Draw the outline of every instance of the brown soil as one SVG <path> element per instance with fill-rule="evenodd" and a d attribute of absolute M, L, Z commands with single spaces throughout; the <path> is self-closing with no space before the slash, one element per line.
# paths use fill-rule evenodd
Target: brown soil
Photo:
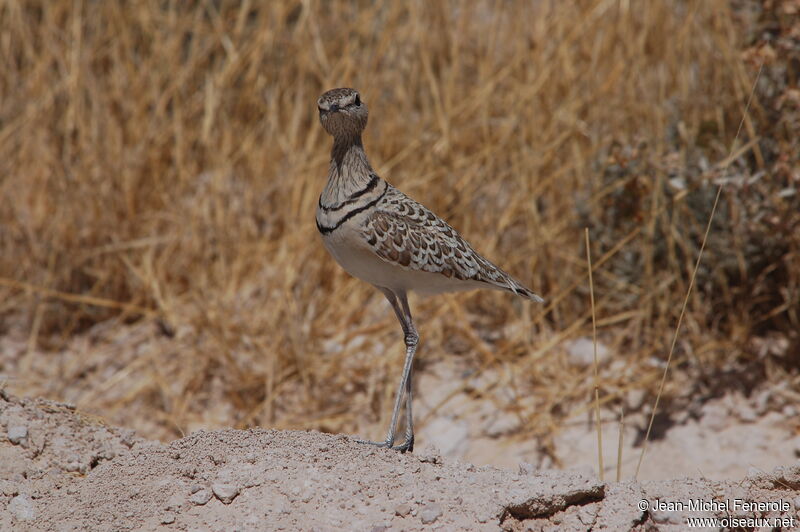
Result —
<path fill-rule="evenodd" d="M 604 483 L 585 471 L 540 470 L 523 463 L 515 471 L 467 464 L 429 451 L 405 455 L 361 445 L 346 437 L 313 432 L 258 430 L 201 431 L 167 444 L 138 439 L 131 431 L 107 426 L 65 404 L 38 399 L 19 399 L 4 393 L 0 399 L 0 426 L 5 437 L 0 440 L 1 530 L 368 530 L 529 530 L 568 529 L 655 530 L 684 529 L 687 517 L 724 516 L 726 512 L 645 511 L 638 509 L 639 500 L 676 502 L 737 499 L 778 504 L 779 510 L 727 512 L 738 517 L 793 518 L 798 523 L 800 467 L 782 467 L 768 474 L 754 474 L 737 482 L 693 479 L 663 481 Z"/>

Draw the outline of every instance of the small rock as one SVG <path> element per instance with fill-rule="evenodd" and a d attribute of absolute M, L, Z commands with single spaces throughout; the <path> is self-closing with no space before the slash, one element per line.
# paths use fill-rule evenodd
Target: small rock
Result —
<path fill-rule="evenodd" d="M 436 504 L 430 504 L 423 508 L 420 514 L 421 520 L 423 524 L 429 524 L 434 522 L 441 516 L 443 512 L 440 506 Z"/>
<path fill-rule="evenodd" d="M 232 484 L 222 483 L 216 483 L 211 486 L 214 495 L 225 504 L 230 504 L 238 495 L 240 490 L 238 486 Z"/>
<path fill-rule="evenodd" d="M 165 512 L 175 512 L 179 511 L 185 501 L 183 494 L 177 491 L 168 498 L 166 502 L 162 508 Z"/>
<path fill-rule="evenodd" d="M 583 337 L 568 343 L 567 347 L 568 359 L 569 363 L 575 366 L 582 367 L 588 367 L 594 365 L 594 342 L 589 338 Z M 601 364 L 608 358 L 609 349 L 598 341 L 597 346 L 597 355 L 598 365 Z"/>
<path fill-rule="evenodd" d="M 8 506 L 8 510 L 16 520 L 21 521 L 32 520 L 36 518 L 36 513 L 33 502 L 30 496 L 26 494 L 20 494 L 12 498 Z"/>
<path fill-rule="evenodd" d="M 404 517 L 408 515 L 410 513 L 411 509 L 410 505 L 404 503 L 399 505 L 395 508 L 395 513 L 397 516 Z"/>
<path fill-rule="evenodd" d="M 443 464 L 441 454 L 436 447 L 430 447 L 425 449 L 424 449 L 422 453 L 418 455 L 420 462 L 424 463 L 439 464 Z"/>
<path fill-rule="evenodd" d="M 379 525 L 374 525 L 370 530 L 370 532 L 385 532 L 391 528 L 387 525 L 385 524 L 377 524 Z"/>
<path fill-rule="evenodd" d="M 70 472 L 76 472 L 81 474 L 85 474 L 88 469 L 87 465 L 80 462 L 76 460 L 74 460 L 67 463 L 64 467 L 65 471 Z"/>
<path fill-rule="evenodd" d="M 119 429 L 120 441 L 121 443 L 129 448 L 133 447 L 136 439 L 135 431 L 131 429 Z"/>
<path fill-rule="evenodd" d="M 7 436 L 10 442 L 16 445 L 26 443 L 28 435 L 28 427 L 21 425 L 17 425 L 8 427 Z"/>
<path fill-rule="evenodd" d="M 175 514 L 171 512 L 166 512 L 168 513 L 163 514 L 161 518 L 161 524 L 170 524 L 174 523 L 175 519 Z"/>

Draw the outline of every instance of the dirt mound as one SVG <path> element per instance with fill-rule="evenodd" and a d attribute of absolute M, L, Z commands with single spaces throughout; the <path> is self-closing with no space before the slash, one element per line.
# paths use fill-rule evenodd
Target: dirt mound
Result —
<path fill-rule="evenodd" d="M 0 512 L 0 527 L 4 530 L 245 530 L 268 529 L 364 530 L 471 529 L 483 530 L 566 529 L 637 529 L 684 528 L 686 516 L 725 515 L 719 511 L 701 512 L 641 510 L 639 501 L 733 500 L 769 501 L 784 505 L 766 512 L 740 511 L 740 516 L 797 517 L 800 468 L 787 468 L 734 483 L 693 480 L 642 483 L 602 483 L 583 472 L 538 470 L 522 463 L 517 472 L 445 460 L 433 451 L 405 455 L 357 444 L 347 437 L 311 432 L 260 430 L 201 431 L 166 445 L 136 438 L 130 431 L 107 426 L 64 405 L 43 400 L 18 399 L 4 394 L 0 399 L 0 420 L 6 436 L 0 443 L 3 503 Z"/>

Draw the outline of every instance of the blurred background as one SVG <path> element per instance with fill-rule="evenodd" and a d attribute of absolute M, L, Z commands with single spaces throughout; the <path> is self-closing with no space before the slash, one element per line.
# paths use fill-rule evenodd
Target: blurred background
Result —
<path fill-rule="evenodd" d="M 494 291 L 411 299 L 421 336 L 416 385 L 418 443 L 479 463 L 597 468 L 590 406 L 594 394 L 588 272 L 583 228 L 590 228 L 600 361 L 600 389 L 609 470 L 616 467 L 620 413 L 624 414 L 623 477 L 632 474 L 718 186 L 723 190 L 683 323 L 654 426 L 647 477 L 686 472 L 722 476 L 800 454 L 797 401 L 800 396 L 800 0 L 439 2 L 205 1 L 87 2 L 10 0 L 0 5 L 0 382 L 11 393 L 63 400 L 152 439 L 172 440 L 200 428 L 261 426 L 383 436 L 403 358 L 402 334 L 381 293 L 346 274 L 323 249 L 313 222 L 317 199 L 325 182 L 331 141 L 318 124 L 315 101 L 323 91 L 340 85 L 358 88 L 371 111 L 364 143 L 377 173 L 445 218 L 480 251 L 547 299 L 541 307 Z M 711 444 L 708 457 L 686 455 Z"/>

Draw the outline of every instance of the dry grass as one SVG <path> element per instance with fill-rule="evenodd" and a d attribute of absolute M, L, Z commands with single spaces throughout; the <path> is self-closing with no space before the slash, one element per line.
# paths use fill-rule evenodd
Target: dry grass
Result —
<path fill-rule="evenodd" d="M 713 199 L 714 185 L 755 74 L 747 29 L 757 24 L 721 1 L 641 2 L 616 1 L 475 3 L 417 2 L 10 2 L 0 6 L 0 309 L 8 328 L 22 315 L 27 348 L 2 367 L 19 391 L 66 397 L 106 412 L 146 411 L 154 435 L 178 434 L 197 425 L 262 425 L 381 432 L 402 357 L 399 327 L 380 293 L 343 273 L 320 245 L 312 216 L 326 172 L 330 141 L 316 122 L 315 98 L 333 86 L 357 86 L 372 110 L 364 142 L 379 173 L 448 219 L 481 250 L 549 300 L 544 310 L 495 292 L 416 300 L 423 359 L 462 355 L 473 368 L 505 374 L 474 394 L 514 385 L 525 435 L 544 435 L 593 394 L 592 369 L 568 366 L 560 355 L 564 340 L 590 332 L 583 226 L 591 225 L 599 334 L 617 361 L 601 372 L 602 404 L 616 401 L 631 389 L 653 390 L 662 370 L 651 358 L 664 358 Z M 798 342 L 800 289 L 798 195 L 776 195 L 800 181 L 795 152 L 798 122 L 780 118 L 795 100 L 773 105 L 788 90 L 775 69 L 753 101 L 718 218 L 676 353 L 677 379 L 666 383 L 665 402 L 693 390 L 713 391 L 707 375 L 748 371 L 775 380 L 794 374 L 781 351 L 758 357 L 754 337 Z M 57 355 L 77 338 L 90 338 L 77 358 Z M 133 333 L 111 324 L 134 323 Z"/>

